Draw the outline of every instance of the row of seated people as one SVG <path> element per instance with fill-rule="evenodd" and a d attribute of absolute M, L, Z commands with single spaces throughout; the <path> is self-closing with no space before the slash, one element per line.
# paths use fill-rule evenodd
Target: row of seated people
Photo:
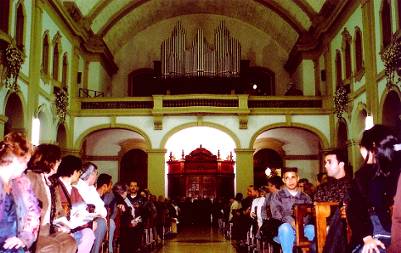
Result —
<path fill-rule="evenodd" d="M 400 234 L 401 230 L 401 181 L 399 177 L 401 166 L 401 150 L 399 141 L 389 128 L 378 124 L 372 128 L 364 131 L 360 144 L 361 152 L 364 162 L 353 178 L 346 174 L 343 150 L 334 150 L 326 153 L 324 159 L 325 169 L 329 177 L 327 181 L 317 186 L 316 191 L 310 196 L 300 189 L 297 168 L 283 168 L 281 178 L 275 177 L 269 178 L 268 187 L 259 189 L 252 186 L 248 187 L 248 197 L 243 200 L 237 195 L 231 206 L 230 219 L 231 237 L 236 243 L 240 250 L 255 252 L 263 252 L 262 244 L 269 245 L 269 250 L 280 250 L 284 253 L 290 253 L 298 247 L 304 252 L 361 252 L 366 253 L 375 252 L 401 252 Z M 281 179 L 284 185 L 280 186 Z"/>
<path fill-rule="evenodd" d="M 0 252 L 60 252 L 64 253 L 73 252 L 86 253 L 113 252 L 117 246 L 119 252 L 126 253 L 133 253 L 139 251 L 151 241 L 156 243 L 158 238 L 163 237 L 163 233 L 171 220 L 167 203 L 161 197 L 161 201 L 155 201 L 155 196 L 146 191 L 140 196 L 138 183 L 134 181 L 127 186 L 122 183 L 118 183 L 112 188 L 112 177 L 107 174 L 98 175 L 98 171 L 96 165 L 92 163 L 83 163 L 79 157 L 69 155 L 62 157 L 61 150 L 57 145 L 49 144 L 41 144 L 33 149 L 31 145 L 24 135 L 15 131 L 6 135 L 0 144 Z"/>

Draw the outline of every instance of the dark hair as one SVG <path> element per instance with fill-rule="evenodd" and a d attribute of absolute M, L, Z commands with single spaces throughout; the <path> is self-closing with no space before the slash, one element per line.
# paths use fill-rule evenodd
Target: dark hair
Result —
<path fill-rule="evenodd" d="M 281 176 L 282 177 L 284 177 L 284 174 L 288 172 L 291 172 L 298 173 L 298 169 L 295 167 L 284 167 L 283 169 L 282 167 Z"/>
<path fill-rule="evenodd" d="M 28 170 L 30 170 L 37 173 L 49 173 L 51 170 L 55 165 L 57 161 L 61 160 L 61 150 L 59 146 L 52 144 L 40 144 L 40 145 L 36 147 L 30 160 L 27 165 Z"/>
<path fill-rule="evenodd" d="M 125 183 L 119 182 L 115 184 L 112 189 L 112 192 L 116 195 L 118 194 L 119 195 L 128 190 L 128 186 Z"/>
<path fill-rule="evenodd" d="M 345 166 L 346 162 L 344 151 L 340 149 L 334 149 L 326 152 L 325 152 L 324 156 L 333 155 L 335 155 L 337 160 L 339 163 L 342 162 L 343 162 Z"/>
<path fill-rule="evenodd" d="M 283 184 L 283 182 L 280 176 L 273 176 L 268 179 L 268 183 L 271 183 L 273 185 L 278 189 L 280 189 Z"/>
<path fill-rule="evenodd" d="M 87 180 L 89 177 L 94 171 L 98 170 L 98 168 L 94 163 L 90 162 L 85 162 L 82 166 L 82 173 L 80 177 L 83 180 Z"/>
<path fill-rule="evenodd" d="M 97 188 L 99 188 L 103 186 L 105 183 L 107 186 L 111 183 L 112 179 L 111 175 L 105 173 L 101 173 L 103 174 L 100 174 L 97 180 Z"/>
<path fill-rule="evenodd" d="M 240 201 L 242 201 L 243 197 L 243 194 L 241 193 L 237 193 L 235 197 L 235 200 Z"/>
<path fill-rule="evenodd" d="M 401 152 L 395 150 L 395 145 L 400 143 L 398 139 L 393 132 L 391 128 L 383 125 L 376 125 L 369 129 L 364 131 L 360 144 L 360 146 L 365 148 L 369 151 L 373 152 L 376 158 L 378 167 L 377 171 L 378 173 L 383 172 L 385 175 L 392 171 L 398 171 L 401 166 Z M 366 157 L 365 162 L 370 158 Z"/>
<path fill-rule="evenodd" d="M 81 171 L 82 169 L 82 160 L 78 157 L 72 155 L 68 155 L 64 157 L 63 157 L 59 167 L 58 170 L 57 175 L 61 177 L 68 177 L 72 176 L 75 171 Z"/>
<path fill-rule="evenodd" d="M 327 173 L 325 172 L 319 172 L 317 175 L 317 179 L 319 183 L 321 183 L 323 179 L 324 176 L 327 176 Z"/>
<path fill-rule="evenodd" d="M 310 183 L 308 179 L 307 178 L 303 178 L 299 180 L 298 183 L 304 183 L 305 184 Z"/>
<path fill-rule="evenodd" d="M 24 134 L 19 132 L 11 132 L 4 136 L 4 140 L 0 142 L 0 165 L 6 164 L 10 162 L 11 156 L 13 155 L 19 158 L 24 157 L 28 158 L 30 154 L 31 156 L 32 151 L 32 147 L 30 143 Z"/>

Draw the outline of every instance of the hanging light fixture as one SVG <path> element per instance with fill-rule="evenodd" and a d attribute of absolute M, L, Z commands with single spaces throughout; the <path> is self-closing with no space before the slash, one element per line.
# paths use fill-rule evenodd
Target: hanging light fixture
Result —
<path fill-rule="evenodd" d="M 397 85 L 401 86 L 401 39 L 394 36 L 389 46 L 382 52 L 381 57 L 381 58 L 384 63 L 385 70 L 385 74 L 387 81 L 387 87 L 391 87 Z"/>

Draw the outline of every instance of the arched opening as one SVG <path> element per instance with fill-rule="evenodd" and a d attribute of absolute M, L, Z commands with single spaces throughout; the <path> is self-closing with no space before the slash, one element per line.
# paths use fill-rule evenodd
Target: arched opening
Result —
<path fill-rule="evenodd" d="M 96 164 L 99 168 L 99 173 L 106 173 L 112 176 L 114 182 L 121 180 L 125 182 L 135 178 L 128 177 L 127 175 L 131 175 L 133 171 L 142 175 L 147 175 L 148 168 L 142 165 L 140 168 L 131 166 L 129 158 L 130 154 L 129 151 L 134 150 L 142 150 L 147 155 L 144 150 L 147 150 L 147 144 L 144 137 L 135 131 L 121 128 L 109 128 L 105 129 L 95 130 L 86 135 L 82 142 L 80 154 L 85 161 L 90 161 Z M 139 181 L 140 177 L 137 182 L 142 186 L 147 185 L 147 181 Z"/>
<path fill-rule="evenodd" d="M 167 151 L 165 159 L 167 161 L 166 166 L 166 190 L 168 197 L 172 198 L 185 197 L 202 197 L 206 196 L 209 198 L 232 197 L 235 191 L 235 154 L 233 153 L 235 148 L 235 143 L 229 135 L 220 130 L 210 127 L 190 127 L 179 131 L 170 137 L 166 143 L 165 147 Z"/>
<path fill-rule="evenodd" d="M 57 131 L 56 142 L 62 150 L 66 150 L 67 146 L 67 133 L 64 125 L 62 124 L 61 123 L 58 127 Z"/>
<path fill-rule="evenodd" d="M 388 0 L 383 0 L 382 3 L 380 14 L 381 22 L 382 42 L 382 47 L 385 48 L 390 44 L 392 38 L 392 34 L 391 9 L 390 1 Z"/>
<path fill-rule="evenodd" d="M 397 131 L 398 137 L 401 138 L 401 103 L 400 98 L 396 92 L 394 91 L 390 91 L 387 95 L 385 99 L 383 104 L 382 117 L 382 121 L 384 125 L 387 125 L 391 127 L 396 131 Z"/>
<path fill-rule="evenodd" d="M 122 156 L 120 164 L 120 180 L 121 180 L 127 183 L 134 180 L 134 181 L 138 182 L 139 186 L 143 189 L 148 187 L 148 178 L 147 174 L 148 168 L 148 156 L 146 152 L 142 150 L 138 149 L 131 149 L 126 153 Z"/>
<path fill-rule="evenodd" d="M 25 49 L 24 48 L 24 26 L 25 18 L 22 4 L 19 4 L 17 8 L 16 22 L 15 39 L 17 47 L 21 50 Z"/>
<path fill-rule="evenodd" d="M 53 59 L 53 74 L 52 76 L 54 80 L 58 80 L 59 72 L 59 58 L 60 54 L 59 49 L 59 44 L 57 41 L 55 45 L 54 44 Z"/>
<path fill-rule="evenodd" d="M 46 143 L 50 142 L 52 138 L 51 137 L 52 130 L 50 126 L 50 122 L 48 117 L 44 111 L 40 111 L 38 115 L 38 119 L 40 120 L 40 132 L 39 137 L 40 143 Z"/>
<path fill-rule="evenodd" d="M 275 95 L 275 76 L 274 72 L 268 69 L 260 67 L 252 67 L 248 69 L 247 76 L 246 75 L 247 81 L 247 85 L 244 91 L 245 94 L 254 95 L 264 96 L 268 96 Z"/>
<path fill-rule="evenodd" d="M 62 75 L 62 85 L 65 89 L 67 86 L 67 78 L 68 72 L 67 74 L 68 70 L 68 57 L 66 52 L 63 56 Z"/>
<path fill-rule="evenodd" d="M 279 153 L 276 151 L 272 149 L 267 148 L 263 148 L 263 149 L 257 151 L 254 155 L 253 162 L 254 160 L 253 166 L 254 164 L 254 185 L 259 186 L 267 185 L 267 177 L 265 173 L 266 169 L 268 168 L 273 169 L 277 168 L 278 169 L 283 167 L 283 160 Z"/>
<path fill-rule="evenodd" d="M 20 99 L 16 93 L 12 93 L 8 98 L 7 103 L 5 109 L 5 116 L 7 117 L 7 121 L 5 124 L 4 131 L 4 135 L 5 135 L 10 132 L 13 131 L 25 132 L 24 125 L 23 107 Z"/>
<path fill-rule="evenodd" d="M 264 131 L 258 135 L 252 147 L 255 148 L 254 161 L 258 159 L 263 154 L 269 153 L 271 159 L 269 162 L 275 166 L 282 164 L 281 168 L 270 168 L 273 169 L 280 169 L 284 167 L 297 167 L 300 178 L 306 178 L 312 182 L 316 181 L 316 176 L 319 172 L 321 167 L 321 159 L 320 155 L 322 151 L 322 140 L 314 133 L 305 129 L 297 127 L 278 127 Z M 281 171 L 279 170 L 272 170 L 280 175 Z M 254 167 L 255 174 L 259 172 Z M 265 171 L 266 167 L 264 167 L 263 172 Z M 271 150 L 269 151 L 262 151 L 264 150 Z M 260 150 L 262 153 L 258 154 Z M 263 177 L 267 177 L 264 174 Z"/>
<path fill-rule="evenodd" d="M 347 39 L 345 43 L 345 63 L 346 79 L 350 79 L 351 77 L 352 72 L 351 59 L 351 45 L 349 40 Z"/>
<path fill-rule="evenodd" d="M 338 49 L 337 51 L 335 60 L 336 72 L 336 88 L 340 87 L 342 84 L 342 67 L 341 58 L 341 54 Z"/>
<path fill-rule="evenodd" d="M 9 18 L 10 4 L 10 0 L 3 0 L 1 1 L 0 2 L 0 30 L 6 33 L 8 33 L 9 29 Z"/>
<path fill-rule="evenodd" d="M 360 27 L 357 27 L 355 33 L 355 59 L 356 73 L 360 72 L 362 70 L 363 66 L 363 49 L 362 38 L 362 34 L 359 28 Z"/>
<path fill-rule="evenodd" d="M 48 34 L 46 32 L 44 39 L 43 38 L 42 53 L 42 72 L 46 74 L 49 74 L 49 38 Z"/>
<path fill-rule="evenodd" d="M 348 129 L 347 124 L 344 118 L 340 118 L 338 123 L 337 138 L 337 148 L 343 151 L 343 153 L 345 157 L 346 171 L 347 175 L 352 176 L 353 170 L 353 169 L 349 162 L 348 155 Z"/>

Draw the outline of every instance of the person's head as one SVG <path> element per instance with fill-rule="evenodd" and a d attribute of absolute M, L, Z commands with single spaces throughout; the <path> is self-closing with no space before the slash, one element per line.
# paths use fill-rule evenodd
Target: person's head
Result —
<path fill-rule="evenodd" d="M 28 163 L 28 170 L 38 173 L 42 173 L 46 174 L 50 176 L 57 173 L 61 160 L 61 150 L 59 146 L 52 144 L 41 144 L 36 147 L 30 160 Z"/>
<path fill-rule="evenodd" d="M 138 190 L 139 190 L 139 186 L 137 181 L 131 181 L 129 184 L 129 192 L 132 194 L 137 194 Z"/>
<path fill-rule="evenodd" d="M 97 166 L 93 163 L 91 162 L 87 162 L 83 164 L 82 169 L 82 173 L 80 177 L 83 181 L 87 182 L 87 184 L 91 186 L 95 184 L 97 179 L 98 174 L 98 170 Z"/>
<path fill-rule="evenodd" d="M 339 179 L 345 176 L 346 175 L 345 168 L 345 158 L 342 151 L 338 149 L 325 153 L 324 161 L 326 172 L 327 170 L 327 175 L 334 178 Z"/>
<path fill-rule="evenodd" d="M 261 186 L 259 189 L 259 195 L 262 197 L 266 195 L 269 191 L 267 186 Z"/>
<path fill-rule="evenodd" d="M 3 137 L 5 138 L 0 143 L 0 173 L 4 176 L 8 177 L 8 180 L 17 177 L 21 175 L 27 167 L 27 164 L 31 156 L 32 151 L 32 147 L 30 143 L 22 133 L 12 132 Z"/>
<path fill-rule="evenodd" d="M 241 193 L 237 193 L 235 197 L 235 200 L 239 202 L 241 202 L 243 198 L 243 194 Z"/>
<path fill-rule="evenodd" d="M 112 190 L 112 192 L 113 192 L 115 196 L 120 196 L 125 199 L 127 196 L 127 191 L 128 189 L 127 185 L 121 182 L 116 183 L 113 187 Z"/>
<path fill-rule="evenodd" d="M 273 193 L 277 191 L 282 187 L 283 183 L 283 181 L 281 177 L 277 176 L 273 176 L 269 178 L 267 183 L 267 187 L 269 191 L 269 192 Z"/>
<path fill-rule="evenodd" d="M 400 150 L 397 148 L 400 142 L 391 129 L 385 126 L 381 125 L 376 125 L 369 129 L 364 131 L 360 143 L 360 148 L 361 154 L 367 164 L 377 164 L 380 170 L 384 172 L 388 172 L 394 169 L 399 169 L 400 165 Z"/>
<path fill-rule="evenodd" d="M 326 183 L 327 182 L 327 178 L 328 176 L 326 172 L 320 172 L 317 174 L 317 178 L 318 184 Z"/>
<path fill-rule="evenodd" d="M 64 157 L 63 157 L 59 166 L 57 174 L 60 177 L 66 177 L 71 179 L 71 184 L 78 182 L 80 176 L 82 171 L 82 160 L 78 157 L 72 155 L 68 155 Z"/>
<path fill-rule="evenodd" d="M 290 190 L 296 190 L 298 184 L 299 178 L 297 170 L 298 169 L 294 167 L 291 167 L 287 168 L 283 168 L 282 173 L 282 179 L 286 188 Z"/>
<path fill-rule="evenodd" d="M 253 198 L 257 197 L 258 193 L 258 192 L 254 185 L 249 185 L 247 189 L 247 197 L 249 197 Z"/>
<path fill-rule="evenodd" d="M 96 182 L 98 193 L 100 190 L 103 194 L 109 192 L 112 188 L 112 176 L 108 174 L 104 173 L 101 173 L 97 179 L 97 184 Z"/>

